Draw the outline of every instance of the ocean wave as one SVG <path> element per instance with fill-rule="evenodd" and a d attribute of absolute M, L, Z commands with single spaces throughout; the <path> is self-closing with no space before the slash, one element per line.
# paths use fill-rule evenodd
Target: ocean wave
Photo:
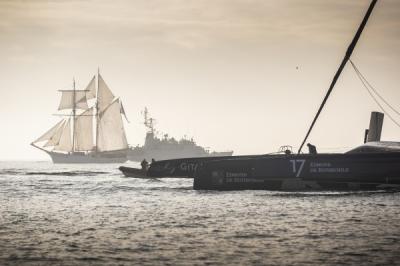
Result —
<path fill-rule="evenodd" d="M 293 198 L 300 197 L 298 198 L 311 197 L 337 197 L 360 196 L 368 196 L 378 194 L 386 194 L 399 193 L 400 191 L 396 190 L 385 190 L 369 191 L 365 190 L 367 191 L 333 191 L 299 192 L 292 192 L 272 191 L 268 191 L 268 193 L 263 193 L 257 194 L 254 196 L 261 197 L 276 197 Z"/>
<path fill-rule="evenodd" d="M 3 171 L 0 171 L 0 175 L 6 175 L 23 176 L 25 175 L 30 176 L 35 175 L 56 176 L 94 176 L 104 174 L 116 175 L 115 173 L 103 171 L 84 171 L 80 170 L 76 171 L 30 171 L 26 169 L 3 169 Z"/>
<path fill-rule="evenodd" d="M 21 169 L 4 169 L 4 170 L 0 172 L 0 175 L 18 175 L 22 173 L 24 171 Z"/>
<path fill-rule="evenodd" d="M 25 172 L 24 175 L 40 175 L 59 176 L 94 176 L 102 174 L 109 174 L 109 172 L 99 171 L 69 171 L 51 172 L 40 171 L 36 172 Z"/>

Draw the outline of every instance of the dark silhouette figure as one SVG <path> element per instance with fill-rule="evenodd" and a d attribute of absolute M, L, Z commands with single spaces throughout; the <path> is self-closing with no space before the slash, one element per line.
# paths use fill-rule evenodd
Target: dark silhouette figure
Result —
<path fill-rule="evenodd" d="M 148 167 L 148 161 L 147 163 L 146 159 L 143 159 L 141 163 L 141 166 L 143 171 L 147 171 Z"/>
<path fill-rule="evenodd" d="M 316 146 L 313 145 L 309 143 L 308 142 L 307 146 L 309 150 L 309 153 L 312 154 L 317 154 L 317 151 Z"/>

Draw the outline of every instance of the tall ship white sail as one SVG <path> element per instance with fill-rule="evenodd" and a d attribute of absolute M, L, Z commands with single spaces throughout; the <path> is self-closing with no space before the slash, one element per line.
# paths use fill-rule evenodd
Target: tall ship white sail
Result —
<path fill-rule="evenodd" d="M 128 144 L 121 114 L 125 115 L 121 100 L 113 94 L 99 73 L 93 77 L 85 90 L 76 90 L 74 81 L 72 90 L 59 90 L 62 94 L 58 111 L 68 111 L 68 114 L 61 114 L 64 118 L 60 121 L 48 131 L 32 143 L 31 145 L 49 154 L 54 163 L 122 163 L 127 161 Z"/>

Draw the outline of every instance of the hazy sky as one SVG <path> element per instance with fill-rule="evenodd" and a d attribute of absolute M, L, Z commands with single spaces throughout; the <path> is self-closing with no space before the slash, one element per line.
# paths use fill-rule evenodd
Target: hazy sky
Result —
<path fill-rule="evenodd" d="M 78 88 L 84 88 L 99 68 L 104 78 L 115 94 L 121 97 L 130 122 L 126 127 L 130 145 L 143 144 L 145 133 L 140 112 L 146 105 L 157 120 L 157 130 L 178 138 L 186 135 L 195 139 L 197 143 L 215 150 L 234 150 L 236 154 L 266 153 L 274 151 L 284 144 L 299 146 L 342 58 L 369 5 L 370 0 L 187 0 L 41 1 L 0 0 L 0 96 L 2 100 L 0 115 L 2 133 L 0 159 L 49 159 L 46 154 L 28 145 L 59 120 L 55 115 L 60 97 L 58 90 L 71 88 L 73 76 L 77 81 Z M 400 109 L 400 0 L 379 0 L 354 53 L 353 60 L 368 79 L 391 104 Z M 309 139 L 321 151 L 358 145 L 362 142 L 364 129 L 368 127 L 370 112 L 378 109 L 348 64 Z M 383 130 L 383 140 L 400 140 L 400 129 L 386 118 Z"/>

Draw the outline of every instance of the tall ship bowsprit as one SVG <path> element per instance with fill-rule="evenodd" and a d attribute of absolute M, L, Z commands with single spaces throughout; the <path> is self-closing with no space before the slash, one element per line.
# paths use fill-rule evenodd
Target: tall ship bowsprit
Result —
<path fill-rule="evenodd" d="M 144 145 L 131 148 L 128 153 L 128 159 L 132 161 L 141 161 L 145 159 L 149 161 L 153 159 L 158 160 L 173 159 L 180 158 L 209 157 L 232 156 L 233 151 L 212 152 L 196 144 L 193 139 L 184 138 L 177 140 L 172 137 L 170 137 L 166 134 L 161 138 L 157 137 L 157 133 L 154 127 L 155 120 L 149 116 L 148 110 L 146 107 L 144 111 L 144 124 L 147 129 Z"/>
<path fill-rule="evenodd" d="M 72 90 L 59 90 L 62 94 L 60 103 L 58 109 L 60 111 L 68 111 L 68 113 L 58 114 L 65 117 L 39 138 L 32 143 L 31 145 L 49 154 L 54 163 L 122 163 L 127 161 L 128 145 L 123 123 L 122 114 L 125 114 L 120 98 L 115 97 L 99 73 L 93 77 L 85 90 L 76 90 L 74 81 Z"/>

